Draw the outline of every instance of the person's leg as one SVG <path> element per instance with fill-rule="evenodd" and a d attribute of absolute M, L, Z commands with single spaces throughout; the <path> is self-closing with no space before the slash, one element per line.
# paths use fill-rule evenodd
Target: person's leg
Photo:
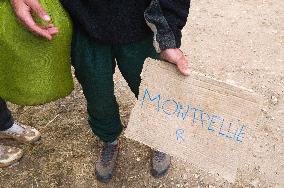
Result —
<path fill-rule="evenodd" d="M 40 135 L 38 131 L 30 127 L 21 125 L 17 123 L 15 123 L 5 101 L 1 98 L 0 99 L 0 138 L 11 138 L 19 141 L 26 142 L 26 143 L 33 142 L 39 139 Z M 5 167 L 6 167 L 17 162 L 23 155 L 23 150 L 18 148 L 7 146 L 0 145 L 0 168 Z"/>
<path fill-rule="evenodd" d="M 5 101 L 1 98 L 0 99 L 0 139 L 3 138 L 9 138 L 25 143 L 31 143 L 36 141 L 40 139 L 40 132 L 35 129 L 31 127 L 20 124 L 14 121 L 10 111 L 9 110 Z"/>
<path fill-rule="evenodd" d="M 87 106 L 89 118 L 89 123 L 92 130 L 103 142 L 113 142 L 120 134 L 122 130 L 122 127 L 120 119 L 118 105 L 114 93 L 114 88 L 113 75 L 115 67 L 115 61 L 112 52 L 111 46 L 107 45 L 101 45 L 94 42 L 87 34 L 80 30 L 76 29 L 74 31 L 72 45 L 72 64 L 75 69 L 75 74 L 79 82 L 82 86 L 85 97 L 87 101 Z"/>
<path fill-rule="evenodd" d="M 17 148 L 0 145 L 0 168 L 9 166 L 10 165 L 16 162 L 22 157 L 23 153 L 24 152 L 20 149 L 17 149 Z M 0 131 L 4 131 L 12 127 L 13 123 L 13 119 L 10 112 L 7 107 L 6 103 L 1 97 L 0 99 Z"/>
<path fill-rule="evenodd" d="M 156 59 L 160 59 L 160 56 L 156 52 L 153 46 L 152 37 L 150 37 L 142 41 L 129 44 L 115 46 L 115 58 L 116 56 L 118 66 L 122 74 L 128 83 L 131 89 L 137 98 L 139 93 L 139 87 L 141 80 L 140 74 L 143 68 L 143 65 L 146 58 L 149 57 Z M 157 151 L 152 150 L 152 167 L 151 172 L 154 177 L 160 177 L 166 174 L 170 166 L 170 156 L 164 153 Z"/>
<path fill-rule="evenodd" d="M 4 131 L 12 127 L 13 123 L 14 123 L 13 119 L 11 115 L 11 113 L 7 107 L 7 105 L 5 101 L 1 98 L 0 99 L 0 131 Z"/>
<path fill-rule="evenodd" d="M 85 33 L 82 30 L 74 29 L 73 33 L 72 48 L 72 64 L 75 69 L 75 74 L 83 89 L 83 92 L 86 98 L 89 118 L 89 124 L 94 134 L 100 138 L 104 142 L 100 157 L 96 163 L 96 175 L 99 181 L 108 182 L 111 179 L 116 162 L 118 151 L 117 138 L 122 131 L 122 127 L 120 119 L 119 110 L 114 93 L 114 88 L 113 75 L 115 68 L 115 60 L 112 54 L 112 47 L 108 45 L 101 45 L 96 43 Z"/>
<path fill-rule="evenodd" d="M 119 45 L 115 46 L 114 51 L 118 66 L 123 76 L 126 80 L 130 88 L 137 98 L 139 93 L 139 87 L 141 80 L 141 79 L 140 75 L 143 68 L 143 65 L 146 58 L 150 57 L 155 59 L 159 59 L 159 55 L 155 50 L 153 46 L 153 37 L 149 37 L 144 40 L 141 41 L 128 44 Z"/>

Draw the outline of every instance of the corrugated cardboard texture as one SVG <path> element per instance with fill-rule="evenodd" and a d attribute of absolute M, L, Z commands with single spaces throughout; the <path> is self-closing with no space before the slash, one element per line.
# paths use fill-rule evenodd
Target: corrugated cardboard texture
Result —
<path fill-rule="evenodd" d="M 249 90 L 224 83 L 213 79 L 193 71 L 189 77 L 182 76 L 176 69 L 174 65 L 165 62 L 147 59 L 142 74 L 142 80 L 139 98 L 132 112 L 129 122 L 128 127 L 125 132 L 125 136 L 129 138 L 145 144 L 151 147 L 183 159 L 206 171 L 222 176 L 229 181 L 234 182 L 238 166 L 245 157 L 244 153 L 248 148 L 260 110 L 262 99 Z"/>

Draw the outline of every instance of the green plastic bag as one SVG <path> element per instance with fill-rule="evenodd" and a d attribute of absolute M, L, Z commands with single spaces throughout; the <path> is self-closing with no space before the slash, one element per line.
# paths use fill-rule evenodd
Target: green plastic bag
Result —
<path fill-rule="evenodd" d="M 42 104 L 67 96 L 73 89 L 73 84 L 70 61 L 70 55 L 72 28 L 70 19 L 58 0 L 42 0 L 41 3 L 45 9 L 52 18 L 52 23 L 59 28 L 59 33 L 51 42 L 45 39 L 34 35 L 31 33 L 18 22 L 13 11 L 9 0 L 0 0 L 0 97 L 15 104 L 24 105 L 35 105 Z"/>

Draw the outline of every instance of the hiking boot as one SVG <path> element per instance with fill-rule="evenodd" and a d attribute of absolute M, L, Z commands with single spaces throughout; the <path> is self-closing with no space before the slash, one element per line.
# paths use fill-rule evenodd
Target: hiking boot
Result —
<path fill-rule="evenodd" d="M 4 131 L 0 131 L 0 139 L 3 138 L 10 138 L 18 141 L 24 143 L 32 143 L 38 141 L 40 138 L 40 132 L 35 129 L 31 127 L 20 124 L 15 122 L 12 127 Z"/>
<path fill-rule="evenodd" d="M 96 171 L 95 169 L 96 176 L 98 180 L 105 183 L 110 181 L 113 175 L 114 169 L 116 165 L 116 162 L 118 154 L 118 146 L 117 141 L 115 144 L 111 143 L 105 143 L 105 141 L 102 150 L 100 154 L 100 158 L 99 159 L 96 163 Z"/>
<path fill-rule="evenodd" d="M 19 148 L 4 146 L 0 145 L 0 168 L 6 167 L 11 165 L 17 162 L 23 155 L 23 150 L 19 149 Z"/>
<path fill-rule="evenodd" d="M 152 158 L 152 166 L 151 173 L 153 177 L 161 177 L 165 175 L 170 167 L 170 162 L 171 160 L 169 155 L 159 151 L 153 150 L 152 152 L 153 157 Z"/>

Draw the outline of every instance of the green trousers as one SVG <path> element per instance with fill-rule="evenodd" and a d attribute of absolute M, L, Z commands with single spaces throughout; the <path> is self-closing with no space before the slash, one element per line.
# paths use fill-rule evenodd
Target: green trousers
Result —
<path fill-rule="evenodd" d="M 135 96 L 138 97 L 139 87 L 141 81 L 140 74 L 142 70 L 144 61 L 147 57 L 151 57 L 157 59 L 159 56 L 154 49 L 151 36 L 141 41 L 127 44 L 109 45 L 103 45 L 95 42 L 83 31 L 75 29 L 73 34 L 72 47 L 72 64 L 75 69 L 75 74 L 83 89 L 83 92 L 86 98 L 89 118 L 89 124 L 93 132 L 102 140 L 106 142 L 112 142 L 119 136 L 122 130 L 118 106 L 114 93 L 114 87 L 113 76 L 116 64 L 117 64 L 122 74 Z"/>

